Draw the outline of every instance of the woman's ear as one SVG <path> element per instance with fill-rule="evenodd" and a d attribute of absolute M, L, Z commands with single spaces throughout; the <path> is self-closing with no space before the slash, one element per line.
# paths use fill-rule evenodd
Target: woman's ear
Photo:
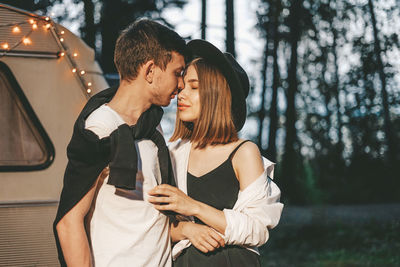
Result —
<path fill-rule="evenodd" d="M 155 67 L 154 61 L 152 60 L 150 60 L 145 63 L 143 67 L 145 75 L 145 80 L 149 83 L 151 84 L 153 82 Z"/>

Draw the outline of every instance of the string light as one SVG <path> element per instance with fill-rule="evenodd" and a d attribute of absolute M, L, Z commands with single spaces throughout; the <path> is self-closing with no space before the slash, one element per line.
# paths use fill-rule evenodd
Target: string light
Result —
<path fill-rule="evenodd" d="M 22 43 L 25 45 L 31 45 L 33 42 L 29 37 L 33 30 L 37 30 L 42 24 L 44 29 L 48 30 L 52 29 L 56 30 L 56 26 L 52 24 L 50 17 L 45 17 L 43 22 L 43 16 L 41 19 L 31 18 L 21 22 L 7 25 L 11 26 L 11 30 L 14 34 L 22 32 L 20 25 L 28 23 L 31 25 L 31 31 L 28 33 L 24 33 L 25 36 L 17 43 L 15 45 L 11 45 L 12 49 L 7 42 L 0 43 L 0 48 L 8 51 L 13 49 Z M 63 30 L 54 36 L 59 40 L 59 47 L 61 51 L 58 52 L 58 57 L 66 57 L 69 63 L 73 68 L 71 69 L 72 73 L 79 73 L 78 77 L 83 85 L 87 84 L 86 91 L 87 95 L 92 93 L 92 82 L 88 82 L 86 83 L 83 76 L 86 74 L 86 70 L 80 70 L 75 66 L 77 66 L 73 59 L 79 56 L 79 51 L 75 51 L 72 55 L 68 53 L 68 48 L 62 44 L 65 40 L 64 35 L 66 31 Z"/>
<path fill-rule="evenodd" d="M 14 26 L 12 30 L 13 33 L 20 33 L 21 31 L 21 30 L 18 26 Z"/>
<path fill-rule="evenodd" d="M 29 38 L 25 37 L 24 39 L 23 37 L 23 43 L 26 45 L 33 43 L 32 42 Z"/>

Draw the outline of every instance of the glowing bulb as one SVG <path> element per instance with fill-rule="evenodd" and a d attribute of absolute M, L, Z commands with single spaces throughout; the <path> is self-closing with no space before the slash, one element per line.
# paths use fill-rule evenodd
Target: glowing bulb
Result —
<path fill-rule="evenodd" d="M 62 36 L 65 32 L 66 31 L 61 31 L 60 33 Z"/>
<path fill-rule="evenodd" d="M 89 87 L 93 85 L 91 84 L 93 83 L 89 82 L 87 84 Z"/>
<path fill-rule="evenodd" d="M 85 71 L 83 70 L 79 73 L 82 75 L 86 74 L 85 73 Z"/>
<path fill-rule="evenodd" d="M 12 32 L 15 33 L 20 33 L 21 31 L 19 27 L 18 26 L 14 26 L 16 27 L 13 27 Z"/>
<path fill-rule="evenodd" d="M 52 26 L 48 23 L 48 24 L 45 25 L 45 28 L 48 29 Z"/>
<path fill-rule="evenodd" d="M 78 56 L 78 53 L 75 52 L 74 54 L 73 52 L 73 56 L 76 57 Z"/>
<path fill-rule="evenodd" d="M 75 68 L 73 68 L 72 71 L 74 73 L 78 70 Z"/>
<path fill-rule="evenodd" d="M 88 94 L 90 94 L 92 90 L 90 89 L 92 88 L 88 88 L 87 91 Z"/>
<path fill-rule="evenodd" d="M 45 20 L 48 21 L 51 19 L 48 17 L 46 17 Z"/>
<path fill-rule="evenodd" d="M 51 12 L 50 16 L 53 17 L 55 16 L 55 13 L 53 12 Z"/>
<path fill-rule="evenodd" d="M 3 49 L 8 49 L 9 47 L 8 43 L 3 43 L 2 46 Z"/>
<path fill-rule="evenodd" d="M 64 40 L 64 38 L 60 38 L 60 42 L 63 42 Z"/>
<path fill-rule="evenodd" d="M 26 37 L 27 38 L 23 38 L 23 42 L 26 46 L 27 45 L 32 43 L 30 39 Z"/>
<path fill-rule="evenodd" d="M 32 25 L 32 29 L 36 30 L 38 27 L 36 23 Z"/>
<path fill-rule="evenodd" d="M 65 52 L 61 52 L 60 55 L 61 57 L 65 56 Z"/>
<path fill-rule="evenodd" d="M 35 22 L 35 20 L 33 19 L 29 19 L 29 23 L 32 24 L 36 23 Z"/>

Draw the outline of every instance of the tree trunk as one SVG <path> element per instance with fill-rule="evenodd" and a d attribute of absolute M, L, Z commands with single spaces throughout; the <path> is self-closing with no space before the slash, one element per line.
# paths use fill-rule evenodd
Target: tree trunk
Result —
<path fill-rule="evenodd" d="M 389 108 L 388 97 L 386 86 L 386 77 L 381 56 L 382 49 L 381 48 L 379 39 L 377 31 L 376 21 L 373 4 L 371 0 L 368 1 L 368 2 L 373 30 L 374 40 L 374 48 L 376 56 L 378 67 L 378 71 L 381 83 L 382 101 L 383 106 L 384 122 L 384 127 L 388 149 L 388 158 L 390 165 L 394 167 L 396 163 L 396 155 L 397 151 L 392 130 Z"/>
<path fill-rule="evenodd" d="M 202 11 L 201 28 L 201 39 L 206 39 L 206 6 L 207 2 L 206 0 L 202 0 Z"/>
<path fill-rule="evenodd" d="M 115 44 L 119 34 L 120 28 L 120 24 L 118 21 L 119 18 L 114 15 L 119 14 L 122 5 L 121 0 L 104 0 L 103 3 L 101 21 L 101 31 L 102 41 L 101 58 L 100 62 L 104 73 L 113 73 L 117 72 L 114 63 L 114 54 Z"/>
<path fill-rule="evenodd" d="M 300 17 L 299 14 L 303 0 L 293 0 L 291 3 L 289 19 L 290 31 L 289 40 L 291 47 L 290 63 L 288 73 L 288 80 L 287 101 L 285 129 L 286 129 L 284 152 L 282 163 L 282 175 L 281 179 L 283 184 L 283 190 L 291 200 L 298 203 L 302 201 L 301 193 L 297 186 L 298 182 L 299 170 L 297 167 L 297 155 L 295 146 L 297 145 L 297 136 L 295 124 L 296 122 L 295 97 L 298 90 L 297 70 L 298 58 L 297 50 L 300 33 L 299 21 Z"/>
<path fill-rule="evenodd" d="M 86 44 L 93 48 L 95 48 L 95 42 L 96 30 L 94 22 L 94 5 L 92 1 L 93 0 L 84 0 L 84 6 L 85 22 L 85 26 L 81 29 L 82 33 L 82 37 Z"/>
<path fill-rule="evenodd" d="M 277 157 L 276 156 L 276 134 L 278 126 L 278 117 L 277 102 L 278 90 L 280 83 L 280 76 L 278 62 L 278 54 L 277 54 L 279 43 L 280 36 L 278 31 L 279 21 L 278 22 L 280 10 L 281 9 L 276 6 L 278 1 L 274 1 L 272 28 L 273 48 L 272 57 L 273 55 L 273 74 L 272 95 L 270 107 L 269 111 L 270 123 L 269 128 L 268 147 L 266 155 L 271 160 L 276 162 Z"/>
<path fill-rule="evenodd" d="M 266 29 L 266 41 L 263 60 L 262 73 L 262 91 L 260 96 L 261 100 L 260 108 L 258 112 L 259 126 L 259 132 L 257 137 L 257 143 L 260 148 L 262 152 L 264 155 L 262 147 L 263 143 L 262 140 L 262 136 L 264 125 L 264 121 L 266 113 L 265 110 L 265 97 L 267 86 L 267 68 L 268 64 L 269 48 L 268 50 L 269 45 L 269 41 L 270 39 L 268 35 L 268 29 Z"/>
<path fill-rule="evenodd" d="M 230 53 L 235 57 L 236 57 L 235 48 L 234 24 L 234 0 L 226 0 L 226 51 Z"/>
<path fill-rule="evenodd" d="M 343 146 L 344 148 L 343 142 L 342 125 L 343 127 L 342 119 L 341 110 L 340 112 L 341 107 L 340 100 L 339 95 L 340 97 L 339 76 L 338 69 L 339 69 L 338 65 L 337 46 L 337 30 L 333 28 L 332 27 L 333 39 L 333 43 L 332 52 L 334 56 L 334 62 L 335 70 L 334 77 L 335 75 L 334 90 L 334 96 L 336 104 L 336 109 L 337 129 L 338 141 L 336 147 L 336 151 L 339 156 L 341 156 L 343 152 Z"/>

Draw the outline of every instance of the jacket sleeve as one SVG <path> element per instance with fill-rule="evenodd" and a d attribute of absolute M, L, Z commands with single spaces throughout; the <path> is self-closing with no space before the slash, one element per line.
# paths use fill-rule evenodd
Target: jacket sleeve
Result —
<path fill-rule="evenodd" d="M 273 177 L 273 163 L 266 164 L 264 173 L 245 189 L 239 192 L 238 199 L 233 209 L 224 209 L 227 225 L 224 237 L 226 244 L 242 245 L 247 246 L 260 246 L 266 243 L 269 237 L 269 230 L 275 227 L 279 222 L 283 208 L 283 204 L 279 202 L 281 193 L 280 190 L 270 177 Z"/>

